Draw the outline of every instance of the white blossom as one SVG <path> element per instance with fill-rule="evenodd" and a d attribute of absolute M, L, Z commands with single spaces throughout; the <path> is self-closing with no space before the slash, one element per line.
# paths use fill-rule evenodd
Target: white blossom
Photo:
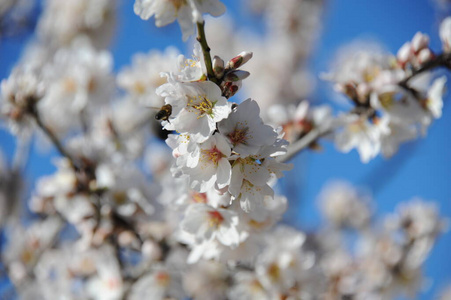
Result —
<path fill-rule="evenodd" d="M 226 137 L 234 152 L 243 157 L 257 153 L 262 146 L 271 145 L 275 142 L 277 135 L 272 127 L 264 124 L 260 117 L 260 110 L 257 103 L 250 99 L 248 99 L 242 103 L 231 113 L 227 119 L 220 122 L 218 126 L 219 131 Z"/>
<path fill-rule="evenodd" d="M 156 0 L 136 0 L 134 6 L 135 13 L 145 20 L 149 19 L 150 17 L 155 16 L 155 24 L 159 27 L 165 26 L 177 20 L 181 28 L 184 42 L 191 35 L 194 33 L 194 24 L 197 23 L 202 22 L 202 13 L 208 13 L 217 17 L 225 12 L 225 6 L 218 0 L 176 0 L 172 1 Z"/>
<path fill-rule="evenodd" d="M 168 83 L 161 86 L 157 89 L 157 93 L 165 98 L 165 103 L 172 105 L 172 114 L 164 128 L 168 130 L 175 130 L 181 133 L 188 133 L 194 141 L 199 143 L 207 140 L 216 128 L 216 123 L 227 117 L 230 111 L 226 98 L 222 97 L 221 91 L 217 85 L 208 81 L 204 82 L 180 83 L 168 78 Z"/>

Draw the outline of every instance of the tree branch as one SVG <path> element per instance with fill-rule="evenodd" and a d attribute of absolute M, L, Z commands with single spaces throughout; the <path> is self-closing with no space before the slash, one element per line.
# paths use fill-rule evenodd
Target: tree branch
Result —
<path fill-rule="evenodd" d="M 291 144 L 289 146 L 286 154 L 277 158 L 277 162 L 286 162 L 293 158 L 297 154 L 304 149 L 321 137 L 329 133 L 333 130 L 330 126 L 324 126 L 323 128 L 319 127 L 315 128 L 308 132 L 305 136 Z"/>
<path fill-rule="evenodd" d="M 201 46 L 205 63 L 207 71 L 207 76 L 209 80 L 219 85 L 219 83 L 213 72 L 212 61 L 210 53 L 210 47 L 209 47 L 206 39 L 204 27 L 205 27 L 205 22 L 201 22 L 203 23 L 197 23 L 198 34 L 197 39 Z"/>
<path fill-rule="evenodd" d="M 62 144 L 50 128 L 47 127 L 43 122 L 36 109 L 33 109 L 31 113 L 31 114 L 34 118 L 37 124 L 46 135 L 52 142 L 58 150 L 62 156 L 63 156 L 68 159 L 75 170 L 79 170 L 80 166 L 77 165 L 75 160 L 64 147 Z"/>
<path fill-rule="evenodd" d="M 408 89 L 409 88 L 407 84 L 411 79 L 419 74 L 438 67 L 445 67 L 449 69 L 451 69 L 451 53 L 441 53 L 434 58 L 428 61 L 419 68 L 414 70 L 413 71 L 410 75 L 400 82 L 399 83 L 400 86 Z"/>

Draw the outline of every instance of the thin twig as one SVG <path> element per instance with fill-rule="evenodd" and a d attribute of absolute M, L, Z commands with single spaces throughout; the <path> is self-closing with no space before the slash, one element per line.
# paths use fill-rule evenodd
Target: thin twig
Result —
<path fill-rule="evenodd" d="M 439 67 L 445 67 L 449 69 L 451 69 L 451 53 L 443 53 L 438 55 L 421 66 L 420 68 L 413 70 L 411 74 L 398 84 L 402 87 L 407 87 L 408 89 L 408 82 L 414 77 L 426 71 Z"/>
<path fill-rule="evenodd" d="M 330 126 L 324 126 L 322 127 L 318 127 L 313 129 L 300 139 L 293 143 L 289 146 L 285 155 L 278 157 L 277 162 L 286 162 L 293 158 L 299 152 L 306 148 L 314 142 L 319 138 L 329 133 L 333 130 Z"/>
<path fill-rule="evenodd" d="M 52 142 L 58 150 L 62 156 L 63 156 L 69 160 L 74 169 L 78 170 L 79 166 L 77 165 L 75 160 L 64 147 L 62 144 L 50 128 L 47 127 L 43 122 L 39 114 L 36 110 L 33 110 L 31 114 L 34 118 L 37 124 L 46 135 Z"/>
<path fill-rule="evenodd" d="M 206 39 L 204 27 L 205 27 L 205 22 L 201 22 L 203 23 L 197 23 L 197 27 L 198 31 L 197 41 L 200 43 L 203 53 L 203 55 L 207 71 L 207 76 L 209 80 L 219 85 L 219 83 L 213 72 L 212 61 L 210 53 L 210 47 L 209 47 Z"/>

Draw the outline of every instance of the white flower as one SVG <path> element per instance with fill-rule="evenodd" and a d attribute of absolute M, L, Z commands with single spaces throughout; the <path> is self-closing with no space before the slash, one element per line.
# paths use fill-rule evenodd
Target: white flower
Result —
<path fill-rule="evenodd" d="M 40 74 L 36 69 L 27 67 L 27 65 L 23 65 L 15 68 L 7 79 L 2 80 L 1 85 L 1 102 L 0 113 L 8 117 L 9 126 L 12 133 L 17 135 L 29 133 L 32 123 L 32 118 L 29 114 L 36 104 L 39 99 L 43 96 L 46 87 L 40 78 Z"/>
<path fill-rule="evenodd" d="M 205 204 L 199 203 L 190 205 L 185 212 L 185 216 L 181 223 L 181 230 L 193 236 L 198 244 L 199 243 L 215 239 L 222 244 L 227 246 L 234 247 L 238 246 L 240 240 L 240 236 L 237 229 L 238 221 L 238 217 L 234 211 L 219 208 L 217 209 Z"/>
<path fill-rule="evenodd" d="M 443 103 L 443 99 L 442 99 L 445 89 L 445 84 L 447 80 L 445 76 L 444 76 L 435 80 L 432 85 L 428 91 L 428 94 L 426 102 L 426 106 L 432 114 L 436 119 L 440 118 L 442 114 Z"/>
<path fill-rule="evenodd" d="M 122 279 L 121 270 L 113 249 L 108 246 L 103 246 L 97 255 L 96 265 L 97 275 L 90 278 L 86 284 L 87 292 L 92 299 L 101 300 L 111 300 L 122 299 L 122 297 L 126 287 Z"/>
<path fill-rule="evenodd" d="M 188 295 L 193 299 L 205 300 L 214 299 L 224 299 L 229 285 L 225 284 L 229 274 L 229 272 L 225 264 L 213 261 L 201 261 L 193 266 L 183 275 L 183 286 Z"/>
<path fill-rule="evenodd" d="M 324 130 L 330 126 L 333 119 L 331 107 L 327 105 L 323 105 L 315 107 L 311 107 L 308 101 L 305 100 L 300 102 L 298 106 L 290 105 L 289 106 L 280 104 L 272 105 L 267 112 L 271 123 L 273 127 L 282 126 L 284 134 L 283 138 L 291 142 L 295 141 L 306 134 L 314 128 L 320 128 Z"/>
<path fill-rule="evenodd" d="M 188 37 L 194 33 L 194 24 L 202 21 L 202 13 L 209 13 L 216 17 L 224 13 L 225 11 L 225 7 L 219 0 L 173 0 L 169 1 L 163 0 L 135 0 L 134 9 L 135 14 L 139 15 L 142 19 L 146 20 L 155 15 L 155 20 L 156 26 L 160 27 L 165 26 L 177 20 L 181 28 L 183 35 L 183 40 L 186 41 Z"/>
<path fill-rule="evenodd" d="M 64 134 L 75 126 L 80 126 L 80 114 L 83 112 L 88 120 L 90 115 L 97 112 L 100 105 L 109 101 L 112 95 L 114 86 L 114 80 L 112 76 L 112 58 L 111 54 L 105 51 L 96 51 L 87 39 L 75 39 L 69 48 L 62 48 L 57 51 L 54 57 L 52 64 L 47 65 L 44 71 L 44 77 L 48 85 L 45 95 L 38 104 L 38 108 L 44 122 L 51 128 L 59 133 Z"/>
<path fill-rule="evenodd" d="M 410 124 L 391 119 L 388 125 L 391 134 L 381 136 L 381 151 L 384 156 L 388 158 L 394 155 L 398 150 L 400 145 L 405 142 L 415 139 L 417 136 L 417 129 Z"/>
<path fill-rule="evenodd" d="M 311 256 L 303 254 L 301 248 L 304 243 L 306 238 L 304 234 L 288 227 L 281 226 L 276 228 L 272 234 L 266 236 L 266 247 L 263 252 L 257 258 L 255 270 L 259 280 L 266 289 L 284 293 L 294 286 L 298 278 L 302 276 L 302 271 L 310 267 L 313 262 Z"/>
<path fill-rule="evenodd" d="M 404 229 L 411 239 L 418 239 L 428 237 L 434 237 L 444 230 L 446 227 L 446 223 L 439 216 L 438 208 L 435 203 L 423 201 L 424 200 L 416 198 L 408 202 L 400 204 L 397 209 L 397 214 L 388 219 L 388 226 L 397 229 Z"/>
<path fill-rule="evenodd" d="M 150 299 L 161 300 L 166 299 L 168 294 L 175 295 L 179 294 L 177 298 L 182 298 L 183 294 L 180 287 L 174 279 L 175 276 L 165 268 L 160 266 L 152 268 L 155 270 L 141 277 L 132 287 L 130 293 L 129 299 L 132 300 Z"/>
<path fill-rule="evenodd" d="M 197 149 L 192 154 L 187 157 L 186 164 L 187 167 L 182 169 L 182 173 L 189 175 L 192 188 L 200 192 L 205 192 L 216 186 L 220 189 L 229 185 L 231 177 L 231 166 L 228 159 L 230 157 L 231 151 L 224 137 L 219 134 L 215 134 L 206 141 L 199 145 Z"/>
<path fill-rule="evenodd" d="M 67 0 L 63 1 L 57 0 L 47 0 L 44 4 L 43 14 L 39 20 L 38 27 L 38 34 L 44 41 L 56 46 L 67 46 L 74 39 L 78 36 L 83 34 L 89 37 L 93 43 L 100 48 L 106 47 L 114 31 L 114 25 L 116 2 L 109 0 Z"/>
<path fill-rule="evenodd" d="M 451 17 L 447 17 L 441 23 L 439 32 L 440 38 L 443 44 L 443 50 L 448 53 L 451 52 Z"/>
<path fill-rule="evenodd" d="M 363 228 L 369 224 L 371 213 L 369 206 L 367 197 L 360 195 L 356 189 L 344 182 L 336 182 L 329 185 L 322 191 L 319 199 L 322 211 L 329 222 L 338 227 L 346 226 L 350 226 L 357 229 Z"/>
<path fill-rule="evenodd" d="M 185 82 L 205 80 L 206 68 L 200 44 L 195 42 L 193 52 L 192 59 L 186 59 L 184 55 L 179 55 L 177 59 L 178 63 L 178 80 Z"/>
<path fill-rule="evenodd" d="M 264 124 L 260 117 L 260 110 L 258 104 L 254 100 L 248 99 L 242 103 L 230 114 L 228 118 L 222 121 L 218 125 L 219 131 L 226 137 L 234 152 L 243 157 L 257 153 L 262 146 L 271 145 L 275 142 L 277 135 L 272 127 Z"/>
<path fill-rule="evenodd" d="M 336 134 L 335 139 L 336 147 L 341 151 L 346 153 L 350 151 L 351 149 L 356 148 L 360 155 L 361 161 L 365 163 L 369 162 L 372 159 L 379 154 L 381 147 L 381 138 L 385 135 L 389 134 L 388 119 L 387 117 L 383 117 L 372 123 L 369 121 L 367 116 L 360 116 L 352 114 L 342 116 L 337 120 L 344 125 L 344 128 Z"/>
<path fill-rule="evenodd" d="M 216 129 L 216 123 L 226 118 L 229 114 L 230 108 L 226 98 L 222 96 L 221 91 L 217 85 L 210 81 L 190 83 L 179 83 L 168 78 L 169 83 L 165 84 L 157 89 L 157 93 L 165 98 L 165 103 L 172 105 L 172 113 L 167 124 L 163 127 L 168 130 L 175 130 L 180 133 L 188 133 L 194 141 L 200 143 L 206 140 Z"/>
<path fill-rule="evenodd" d="M 157 108 L 160 108 L 164 103 L 163 99 L 155 94 L 155 89 L 161 85 L 167 82 L 166 78 L 160 76 L 161 72 L 165 72 L 174 71 L 174 67 L 173 62 L 176 58 L 179 52 L 174 48 L 168 48 L 163 52 L 153 50 L 146 54 L 140 53 L 134 55 L 132 59 L 132 65 L 122 69 L 117 76 L 117 82 L 118 86 L 126 90 L 139 104 Z"/>
<path fill-rule="evenodd" d="M 235 285 L 230 289 L 229 294 L 230 299 L 235 300 L 247 299 L 250 300 L 256 300 L 269 299 L 266 291 L 255 274 L 250 272 L 246 272 L 242 271 L 243 272 L 238 272 L 234 275 L 234 279 Z"/>

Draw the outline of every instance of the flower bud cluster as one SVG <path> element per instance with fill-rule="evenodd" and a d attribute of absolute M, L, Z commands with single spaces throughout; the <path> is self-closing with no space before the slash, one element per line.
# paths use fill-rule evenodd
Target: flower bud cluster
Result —
<path fill-rule="evenodd" d="M 215 56 L 213 60 L 213 69 L 216 79 L 222 82 L 220 86 L 223 94 L 227 99 L 231 97 L 241 88 L 242 84 L 242 80 L 248 77 L 250 73 L 246 71 L 240 70 L 238 68 L 243 65 L 247 62 L 252 58 L 252 52 L 243 52 L 233 58 L 224 65 L 224 61 L 219 57 Z"/>
<path fill-rule="evenodd" d="M 396 153 L 400 144 L 425 134 L 433 120 L 441 117 L 443 104 L 442 98 L 445 90 L 446 77 L 442 77 L 433 79 L 429 69 L 423 69 L 426 64 L 443 64 L 444 56 L 435 56 L 429 47 L 429 37 L 421 33 L 417 33 L 412 40 L 401 47 L 396 58 L 383 52 L 365 51 L 350 51 L 339 66 L 337 72 L 325 76 L 325 78 L 336 82 L 336 90 L 344 94 L 351 99 L 355 107 L 349 114 L 343 114 L 336 119 L 335 125 L 338 129 L 335 135 L 336 146 L 340 151 L 348 152 L 355 147 L 359 152 L 362 162 L 367 162 L 375 157 L 381 152 L 385 157 L 389 157 Z M 422 84 L 416 77 L 420 73 L 429 82 Z"/>
<path fill-rule="evenodd" d="M 406 42 L 398 51 L 397 56 L 397 60 L 400 65 L 403 69 L 409 68 L 418 68 L 425 63 L 432 59 L 434 55 L 432 51 L 429 47 L 429 36 L 425 35 L 418 31 L 413 38 L 411 42 Z"/>

